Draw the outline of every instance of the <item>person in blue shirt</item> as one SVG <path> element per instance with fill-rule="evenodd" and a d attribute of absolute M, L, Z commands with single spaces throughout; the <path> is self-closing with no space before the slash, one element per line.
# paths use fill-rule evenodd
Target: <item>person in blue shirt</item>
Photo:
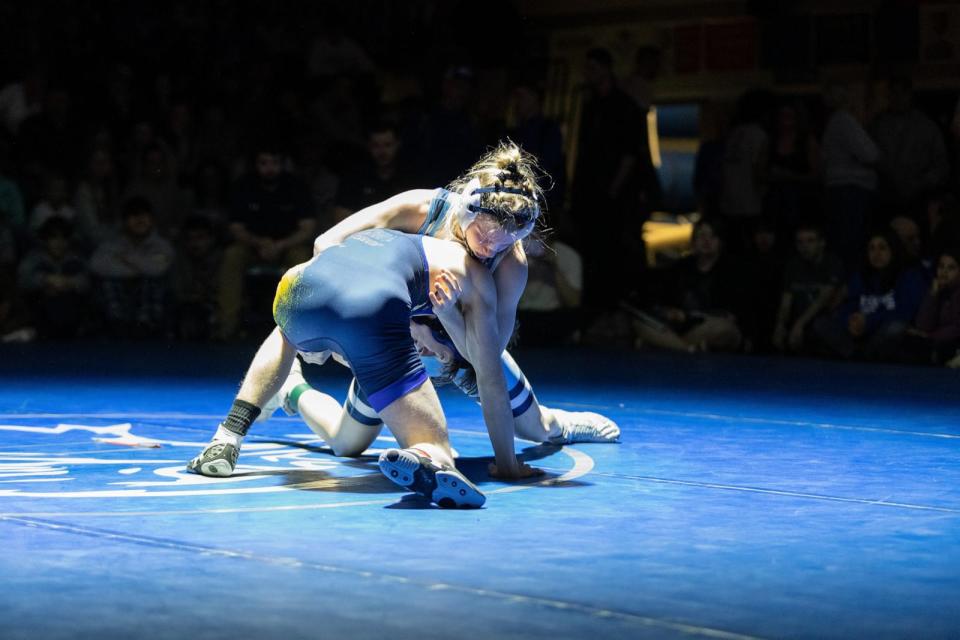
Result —
<path fill-rule="evenodd" d="M 888 229 L 870 233 L 866 245 L 866 259 L 861 269 L 851 276 L 841 296 L 841 303 L 832 316 L 823 316 L 814 322 L 813 332 L 821 347 L 829 354 L 846 358 L 861 357 L 871 359 L 887 359 L 893 356 L 916 313 L 927 287 L 922 273 L 916 268 L 904 268 L 903 249 L 897 235 Z"/>

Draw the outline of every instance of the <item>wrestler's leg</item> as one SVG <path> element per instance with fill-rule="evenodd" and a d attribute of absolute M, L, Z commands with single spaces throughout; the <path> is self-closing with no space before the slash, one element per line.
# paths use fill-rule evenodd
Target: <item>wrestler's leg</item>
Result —
<path fill-rule="evenodd" d="M 395 483 L 426 497 L 441 507 L 454 508 L 475 508 L 483 505 L 485 498 L 478 488 L 456 470 L 451 451 L 444 417 L 435 391 L 431 382 L 427 380 L 415 389 L 379 409 L 379 413 L 388 425 L 400 445 L 401 449 L 389 449 L 380 456 L 379 464 L 382 472 Z"/>
<path fill-rule="evenodd" d="M 259 348 L 244 378 L 236 398 L 261 408 L 280 388 L 287 376 L 296 353 L 295 347 L 285 339 L 279 329 L 275 328 Z"/>
<path fill-rule="evenodd" d="M 279 389 L 287 375 L 296 353 L 295 349 L 280 333 L 279 328 L 275 328 L 259 348 L 244 378 L 239 391 L 227 416 L 220 424 L 210 444 L 186 466 L 188 470 L 208 476 L 223 477 L 231 475 L 235 467 L 243 438 L 247 433 L 251 425 L 261 412 L 261 408 Z"/>
<path fill-rule="evenodd" d="M 571 444 L 577 442 L 614 442 L 619 438 L 620 430 L 614 422 L 602 415 L 592 412 L 574 412 L 549 408 L 539 404 L 530 383 L 510 354 L 504 350 L 501 360 L 514 417 L 515 432 L 518 438 L 540 443 L 547 442 L 555 444 Z"/>
<path fill-rule="evenodd" d="M 358 393 L 359 388 L 355 379 L 351 383 L 346 400 L 342 407 L 334 398 L 309 386 L 296 388 L 290 395 L 290 404 L 302 417 L 309 428 L 324 440 L 337 456 L 356 457 L 363 453 L 374 441 L 382 430 L 383 423 L 374 410 L 366 404 L 362 392 Z"/>

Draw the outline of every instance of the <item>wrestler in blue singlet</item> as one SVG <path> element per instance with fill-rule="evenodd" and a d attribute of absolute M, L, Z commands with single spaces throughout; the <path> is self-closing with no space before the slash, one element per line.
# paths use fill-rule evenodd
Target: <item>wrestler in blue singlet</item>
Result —
<path fill-rule="evenodd" d="M 428 307 L 429 270 L 423 249 L 421 236 L 383 229 L 372 229 L 353 234 L 342 243 L 319 254 L 301 268 L 291 270 L 281 279 L 274 304 L 274 318 L 282 334 L 308 360 L 312 354 L 332 350 L 347 360 L 370 406 L 378 411 L 422 384 L 427 376 L 410 334 L 409 324 L 411 313 Z"/>
<path fill-rule="evenodd" d="M 504 351 L 501 356 L 501 362 L 506 381 L 513 415 L 517 417 L 526 412 L 534 400 L 532 388 L 517 364 L 508 352 Z M 436 190 L 431 202 L 424 222 L 418 230 L 418 234 L 435 237 L 445 225 L 454 200 L 454 194 L 448 190 L 441 188 Z M 373 404 L 363 395 L 363 385 L 358 389 L 352 383 L 349 389 L 346 407 L 353 418 L 364 424 L 372 426 L 382 424 L 375 412 L 369 410 Z M 474 258 L 493 272 L 506 252 L 486 259 Z M 476 390 L 468 394 L 476 398 Z"/>

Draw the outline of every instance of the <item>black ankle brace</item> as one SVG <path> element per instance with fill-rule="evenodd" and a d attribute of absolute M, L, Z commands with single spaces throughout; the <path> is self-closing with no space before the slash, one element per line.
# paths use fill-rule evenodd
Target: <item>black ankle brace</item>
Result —
<path fill-rule="evenodd" d="M 261 413 L 261 408 L 242 400 L 236 399 L 222 424 L 222 426 L 228 430 L 241 436 L 246 436 L 251 425 Z"/>

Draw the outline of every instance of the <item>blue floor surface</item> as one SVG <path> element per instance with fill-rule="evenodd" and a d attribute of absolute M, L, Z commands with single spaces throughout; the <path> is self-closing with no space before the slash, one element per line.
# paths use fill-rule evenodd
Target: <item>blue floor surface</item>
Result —
<path fill-rule="evenodd" d="M 517 354 L 543 405 L 600 411 L 620 423 L 623 443 L 553 447 L 517 442 L 527 461 L 548 471 L 545 477 L 517 485 L 492 481 L 484 471 L 492 453 L 478 407 L 454 390 L 441 393 L 460 467 L 489 496 L 484 510 L 446 512 L 404 494 L 378 473 L 375 454 L 393 443 L 386 432 L 360 460 L 337 459 L 297 418 L 279 415 L 250 432 L 235 477 L 217 480 L 187 474 L 183 465 L 204 445 L 228 406 L 254 348 L 89 346 L 4 348 L 0 359 L 0 638 L 40 640 L 51 638 L 459 638 L 665 638 L 960 638 L 960 371 L 741 357 L 691 357 L 599 351 L 530 351 Z M 332 364 L 315 383 L 341 398 L 348 378 Z"/>

